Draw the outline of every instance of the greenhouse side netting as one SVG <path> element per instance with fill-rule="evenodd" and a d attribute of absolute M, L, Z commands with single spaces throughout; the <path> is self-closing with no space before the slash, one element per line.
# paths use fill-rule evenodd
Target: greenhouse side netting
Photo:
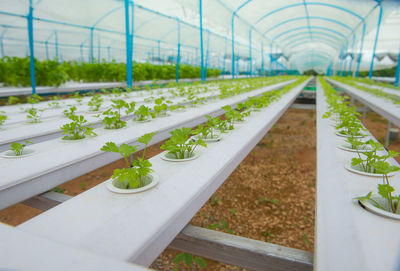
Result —
<path fill-rule="evenodd" d="M 131 62 L 148 62 L 154 64 L 171 64 L 176 66 L 176 80 L 179 80 L 180 65 L 200 66 L 202 80 L 206 77 L 206 68 L 217 68 L 224 74 L 234 77 L 244 73 L 249 76 L 260 75 L 274 75 L 280 72 L 289 73 L 296 71 L 300 73 L 312 69 L 320 73 L 333 74 L 352 74 L 356 77 L 360 70 L 369 70 L 370 78 L 374 68 L 395 66 L 398 60 L 400 35 L 396 28 L 399 24 L 399 6 L 397 1 L 364 1 L 360 0 L 346 1 L 342 0 L 334 1 L 325 0 L 311 1 L 288 0 L 275 2 L 258 0 L 200 0 L 196 1 L 180 0 L 170 2 L 131 0 L 100 1 L 90 0 L 83 1 L 33 0 L 0 0 L 0 56 L 23 57 L 30 56 L 38 60 L 55 59 L 60 62 L 73 61 L 80 63 L 91 63 L 110 62 L 127 63 L 127 85 L 131 86 Z"/>

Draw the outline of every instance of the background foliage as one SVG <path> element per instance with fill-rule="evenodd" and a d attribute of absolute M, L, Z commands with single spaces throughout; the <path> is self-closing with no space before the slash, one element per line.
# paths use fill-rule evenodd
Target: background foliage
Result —
<path fill-rule="evenodd" d="M 65 82 L 70 80 L 78 82 L 82 80 L 82 82 L 122 82 L 126 80 L 126 64 L 114 62 L 86 63 L 79 63 L 75 61 L 71 61 L 59 63 L 57 60 L 47 60 L 39 61 L 35 59 L 36 84 L 39 86 L 58 86 Z M 30 86 L 29 56 L 24 58 L 12 57 L 0 58 L 0 83 L 4 83 L 5 86 L 15 86 L 17 87 Z M 133 81 L 154 80 L 164 80 L 175 79 L 176 73 L 176 64 L 170 64 L 156 65 L 149 63 L 139 63 L 133 62 Z M 201 68 L 188 65 L 180 64 L 179 73 L 180 78 L 200 78 L 200 72 Z M 221 74 L 221 70 L 208 68 L 207 73 L 207 77 L 216 77 Z"/>

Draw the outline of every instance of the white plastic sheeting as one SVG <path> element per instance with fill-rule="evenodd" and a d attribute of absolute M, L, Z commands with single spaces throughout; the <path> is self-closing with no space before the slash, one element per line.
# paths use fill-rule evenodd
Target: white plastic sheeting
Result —
<path fill-rule="evenodd" d="M 238 64 L 237 69 L 255 72 L 261 68 L 294 69 L 301 71 L 312 68 L 325 73 L 329 66 L 332 70 L 343 68 L 345 58 L 346 70 L 352 65 L 352 71 L 358 67 L 354 62 L 360 53 L 363 33 L 363 27 L 365 22 L 365 35 L 362 52 L 361 70 L 368 69 L 372 55 L 379 12 L 378 2 L 373 0 L 284 0 L 276 1 L 254 0 L 202 0 L 202 13 L 204 28 L 203 40 L 205 59 L 208 67 L 217 67 L 223 70 L 230 70 L 232 65 L 232 48 Z M 33 0 L 35 55 L 38 59 L 55 58 L 67 60 L 89 61 L 93 59 L 108 61 L 115 60 L 119 62 L 125 61 L 125 24 L 124 1 L 118 0 Z M 199 0 L 135 0 L 134 5 L 134 50 L 133 57 L 136 61 L 165 62 L 176 62 L 178 40 L 178 17 L 181 22 L 181 62 L 196 65 L 200 64 Z M 29 54 L 29 48 L 26 16 L 29 11 L 29 0 L 0 0 L 0 39 L 2 47 L 1 54 L 11 56 L 24 56 Z M 392 0 L 386 0 L 381 2 L 383 13 L 376 53 L 397 55 L 400 42 L 400 2 Z M 377 68 L 396 64 L 386 56 L 382 61 L 375 60 Z"/>

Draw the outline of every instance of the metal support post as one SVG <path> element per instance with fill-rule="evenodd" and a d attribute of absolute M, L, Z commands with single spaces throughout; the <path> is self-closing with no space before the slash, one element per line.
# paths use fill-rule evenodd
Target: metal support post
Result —
<path fill-rule="evenodd" d="M 179 17 L 177 20 L 178 35 L 177 40 L 177 55 L 176 72 L 176 83 L 179 83 L 179 72 L 180 58 L 181 36 L 181 25 Z"/>
<path fill-rule="evenodd" d="M 373 74 L 373 69 L 374 61 L 376 50 L 379 34 L 381 22 L 382 16 L 382 6 L 380 0 L 378 0 L 379 8 L 379 13 L 377 29 L 375 39 L 373 50 L 373 53 L 371 61 L 369 75 L 368 77 L 371 78 Z"/>
<path fill-rule="evenodd" d="M 32 91 L 32 95 L 37 93 L 36 92 L 36 86 L 35 69 L 34 46 L 33 25 L 33 0 L 29 0 L 29 12 L 27 16 L 28 31 L 29 41 L 30 62 L 30 74 Z"/>

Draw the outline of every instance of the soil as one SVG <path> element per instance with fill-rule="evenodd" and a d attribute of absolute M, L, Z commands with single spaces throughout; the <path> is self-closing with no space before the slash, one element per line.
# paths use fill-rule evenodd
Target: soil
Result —
<path fill-rule="evenodd" d="M 365 126 L 381 144 L 385 144 L 387 129 L 387 120 L 378 114 L 374 112 L 367 112 L 365 121 L 362 120 L 362 116 L 361 119 L 362 121 Z M 400 136 L 398 136 L 397 139 L 389 141 L 388 150 L 392 150 L 400 153 Z M 400 164 L 400 156 L 399 156 L 395 158 Z M 397 126 L 398 133 L 399 135 L 399 129 Z"/>
<path fill-rule="evenodd" d="M 239 235 L 245 237 L 309 251 L 314 251 L 314 227 L 316 159 L 316 139 L 315 110 L 289 109 L 265 136 L 251 151 L 238 167 L 193 218 L 190 223 L 197 226 Z M 124 166 L 124 160 L 119 160 L 57 187 L 57 190 L 69 195 L 74 196 L 110 178 L 114 169 Z M 23 204 L 17 204 L 0 211 L 0 222 L 16 226 L 43 212 Z M 384 142 L 387 122 L 377 114 L 372 112 L 367 114 L 366 126 L 379 141 Z M 159 270 L 172 270 L 175 266 L 173 259 L 180 252 L 167 248 L 154 262 L 150 267 Z M 210 260 L 206 260 L 207 266 L 206 270 L 245 270 L 238 267 L 228 265 Z M 147 150 L 147 159 L 163 151 L 159 149 L 162 143 L 158 143 Z M 200 270 L 194 263 L 189 267 L 180 262 L 178 270 Z M 399 140 L 390 144 L 390 149 L 400 151 L 400 143 Z"/>

